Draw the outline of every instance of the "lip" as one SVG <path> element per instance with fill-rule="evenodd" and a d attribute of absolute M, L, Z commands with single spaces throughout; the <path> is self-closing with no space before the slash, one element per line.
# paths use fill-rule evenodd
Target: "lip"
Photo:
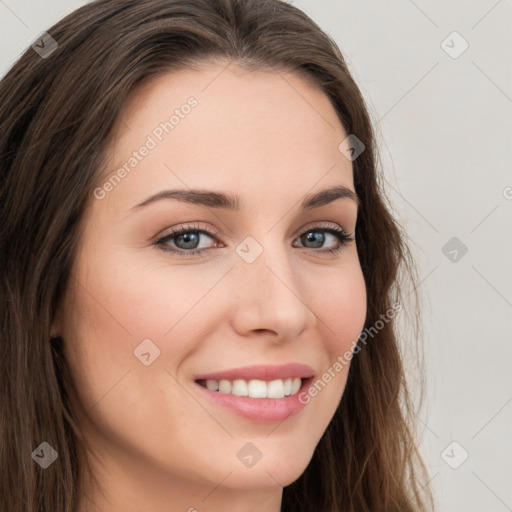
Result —
<path fill-rule="evenodd" d="M 230 369 L 196 376 L 194 380 L 230 380 L 241 379 L 248 380 L 255 379 L 269 381 L 279 379 L 284 379 L 298 377 L 302 379 L 306 379 L 314 376 L 314 371 L 310 366 L 297 363 L 291 363 L 283 365 L 257 365 Z"/>
<path fill-rule="evenodd" d="M 268 423 L 281 422 L 301 411 L 305 404 L 299 401 L 299 397 L 311 384 L 314 379 L 314 370 L 307 365 L 293 363 L 284 365 L 261 365 L 239 368 L 199 375 L 195 379 L 194 385 L 200 393 L 215 404 L 241 417 L 255 422 Z M 296 394 L 282 398 L 253 398 L 221 393 L 217 391 L 210 390 L 198 383 L 199 380 L 230 380 L 241 379 L 248 380 L 255 379 L 268 381 L 287 378 L 298 377 L 302 379 L 302 386 Z"/>

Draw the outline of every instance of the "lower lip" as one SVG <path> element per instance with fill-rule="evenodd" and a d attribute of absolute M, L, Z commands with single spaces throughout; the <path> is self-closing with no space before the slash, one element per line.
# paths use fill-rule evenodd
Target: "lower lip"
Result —
<path fill-rule="evenodd" d="M 253 421 L 269 423 L 283 421 L 301 411 L 305 405 L 299 401 L 299 397 L 302 392 L 306 391 L 313 378 L 303 380 L 301 387 L 295 395 L 287 396 L 283 398 L 255 398 L 245 397 L 222 393 L 210 390 L 194 381 L 194 383 L 200 390 L 204 394 L 215 403 L 225 408 L 229 409 L 238 415 Z"/>

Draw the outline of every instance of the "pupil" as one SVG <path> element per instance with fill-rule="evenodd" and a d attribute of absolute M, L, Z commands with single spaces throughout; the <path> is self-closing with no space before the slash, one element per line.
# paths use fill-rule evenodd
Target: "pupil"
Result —
<path fill-rule="evenodd" d="M 182 248 L 191 249 L 195 248 L 198 241 L 198 235 L 196 234 L 186 233 L 178 236 L 177 241 L 180 239 L 184 239 L 186 247 L 182 247 Z M 192 243 L 192 246 L 186 245 L 189 244 Z"/>
<path fill-rule="evenodd" d="M 309 232 L 309 233 L 305 235 L 306 239 L 315 243 L 314 247 L 320 247 L 322 246 L 324 242 L 325 236 L 323 233 L 319 232 Z"/>

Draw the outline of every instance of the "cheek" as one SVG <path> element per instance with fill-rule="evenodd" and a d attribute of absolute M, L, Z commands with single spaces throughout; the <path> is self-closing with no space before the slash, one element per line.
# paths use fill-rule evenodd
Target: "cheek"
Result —
<path fill-rule="evenodd" d="M 320 292 L 307 294 L 310 299 L 309 305 L 317 317 L 317 328 L 321 341 L 318 352 L 323 354 L 320 372 L 310 387 L 299 396 L 302 403 L 314 410 L 315 423 L 310 426 L 310 430 L 317 433 L 319 439 L 336 410 L 344 391 L 355 346 L 364 328 L 367 311 L 367 298 L 365 281 L 358 261 L 353 261 L 329 275 L 331 279 L 320 279 L 318 274 L 314 280 L 308 282 L 311 291 L 314 282 L 324 282 Z"/>
<path fill-rule="evenodd" d="M 76 278 L 73 297 L 66 301 L 64 311 L 64 338 L 72 371 L 79 383 L 85 405 L 91 406 L 128 371 L 133 370 L 128 379 L 138 379 L 140 372 L 147 374 L 153 373 L 158 368 L 169 368 L 172 372 L 192 352 L 198 347 L 194 340 L 206 340 L 211 333 L 211 320 L 221 304 L 219 297 L 223 286 L 215 287 L 229 268 L 211 267 L 202 271 L 188 267 L 129 261 L 118 254 L 115 258 L 99 251 L 90 251 L 86 261 L 78 262 L 74 274 Z M 150 357 L 158 356 L 148 368 L 135 358 L 141 344 L 146 339 L 152 340 L 157 349 L 149 345 Z M 151 382 L 139 382 L 141 390 L 151 387 Z M 137 393 L 134 387 L 133 400 Z"/>
<path fill-rule="evenodd" d="M 223 270 L 216 267 L 204 270 L 177 265 L 172 267 L 161 262 L 156 263 L 139 258 L 134 260 L 119 254 L 114 260 L 106 254 L 101 255 L 97 253 L 78 269 L 77 299 L 73 308 L 73 316 L 78 311 L 82 327 L 95 337 L 101 337 L 116 349 L 135 348 L 137 342 L 147 338 L 162 339 L 173 335 L 174 327 L 187 322 L 189 313 L 203 312 L 205 305 L 201 302 L 222 276 Z"/>
<path fill-rule="evenodd" d="M 101 275 L 89 277 L 90 288 L 95 291 L 102 300 L 102 304 L 133 337 L 134 342 L 138 339 L 151 338 L 167 340 L 182 328 L 194 329 L 198 325 L 196 316 L 206 319 L 212 303 L 219 303 L 217 299 L 223 287 L 220 282 L 226 272 L 230 269 L 230 265 L 169 264 L 163 259 L 156 262 L 149 259 L 125 257 L 113 265 L 104 264 L 103 268 L 109 271 L 101 271 Z M 189 337 L 193 339 L 193 332 L 189 332 Z M 189 318 L 196 318 L 193 323 Z"/>
<path fill-rule="evenodd" d="M 367 312 L 367 298 L 365 281 L 359 264 L 356 259 L 344 267 L 331 272 L 329 278 L 324 278 L 320 290 L 315 294 L 311 292 L 309 296 L 314 306 L 312 308 L 318 318 L 317 327 L 322 332 L 324 343 L 332 361 L 355 345 L 364 326 Z"/>

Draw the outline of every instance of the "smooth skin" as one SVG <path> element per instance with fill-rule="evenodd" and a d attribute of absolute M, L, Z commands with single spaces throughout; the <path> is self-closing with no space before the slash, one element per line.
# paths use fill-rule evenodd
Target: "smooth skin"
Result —
<path fill-rule="evenodd" d="M 118 134 L 111 144 L 104 182 L 146 141 L 149 134 L 193 95 L 198 105 L 101 199 L 92 198 L 86 213 L 70 284 L 52 327 L 52 336 L 61 336 L 79 392 L 82 427 L 96 455 L 89 459 L 102 490 L 84 480 L 81 511 L 144 512 L 279 512 L 283 488 L 301 476 L 337 408 L 346 383 L 347 366 L 297 414 L 277 423 L 250 421 L 206 399 L 194 382 L 196 375 L 248 365 L 298 363 L 310 364 L 318 378 L 352 345 L 365 326 L 366 290 L 354 240 L 343 245 L 327 230 L 319 244 L 304 236 L 313 225 L 339 228 L 354 236 L 358 206 L 351 198 L 340 198 L 318 208 L 302 211 L 299 204 L 306 196 L 335 185 L 354 190 L 352 164 L 337 148 L 347 136 L 327 96 L 295 74 L 272 71 L 245 71 L 233 63 L 210 61 L 199 69 L 175 71 L 151 80 L 135 93 L 123 114 Z M 166 199 L 138 208 L 134 207 L 156 193 L 171 189 L 206 189 L 239 196 L 239 212 Z M 151 339 L 161 354 L 147 367 L 133 353 L 144 339 Z M 244 260 L 235 249 L 249 236 L 264 250 L 251 264 Z M 263 454 L 258 463 L 248 469 L 236 454 L 249 441 Z M 189 242 L 175 238 L 160 246 L 154 243 L 173 229 L 192 224 Z M 202 253 L 190 255 L 193 240 Z M 183 252 L 182 256 L 163 250 L 167 246 Z M 197 233 L 197 228 L 210 231 L 211 235 Z M 338 254 L 327 251 L 341 245 Z"/>

